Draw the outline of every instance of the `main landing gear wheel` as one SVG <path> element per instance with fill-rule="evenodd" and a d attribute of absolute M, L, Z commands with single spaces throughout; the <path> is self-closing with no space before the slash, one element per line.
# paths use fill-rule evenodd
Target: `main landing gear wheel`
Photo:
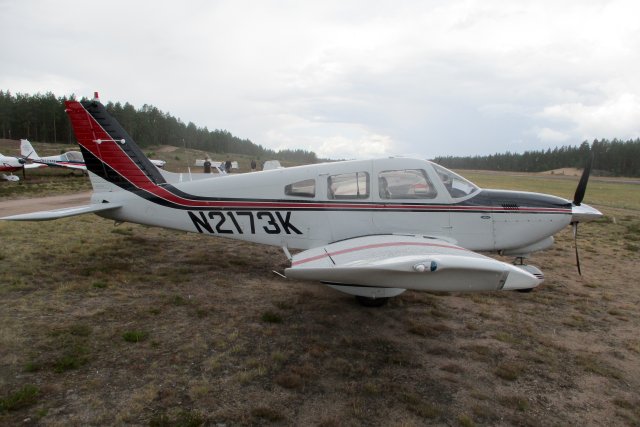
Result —
<path fill-rule="evenodd" d="M 383 297 L 373 298 L 356 295 L 355 297 L 358 303 L 363 306 L 366 307 L 380 307 L 388 303 L 389 299 L 388 297 Z"/>
<path fill-rule="evenodd" d="M 532 292 L 534 288 L 526 288 L 524 289 L 516 289 L 517 292 L 524 293 L 528 293 Z"/>

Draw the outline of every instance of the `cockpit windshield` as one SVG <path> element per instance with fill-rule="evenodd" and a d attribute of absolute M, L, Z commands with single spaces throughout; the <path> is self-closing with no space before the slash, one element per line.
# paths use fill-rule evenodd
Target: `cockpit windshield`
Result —
<path fill-rule="evenodd" d="M 84 162 L 83 157 L 81 153 L 77 151 L 70 151 L 68 152 L 67 152 L 61 156 L 62 160 L 77 162 Z"/>
<path fill-rule="evenodd" d="M 479 190 L 477 186 L 459 175 L 437 164 L 432 164 L 439 177 L 448 191 L 452 198 L 461 198 L 472 194 Z"/>

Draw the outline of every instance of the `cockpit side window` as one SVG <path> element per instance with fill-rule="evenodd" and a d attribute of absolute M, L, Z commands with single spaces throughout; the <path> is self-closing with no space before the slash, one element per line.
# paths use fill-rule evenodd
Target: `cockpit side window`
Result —
<path fill-rule="evenodd" d="M 378 176 L 379 190 L 379 195 L 381 199 L 431 199 L 437 197 L 437 192 L 424 170 L 418 169 L 406 169 L 402 170 L 390 170 L 380 172 Z"/>
<path fill-rule="evenodd" d="M 327 195 L 329 199 L 365 199 L 369 197 L 369 188 L 370 184 L 369 175 L 367 172 L 356 172 L 350 173 L 329 176 L 327 179 L 328 190 L 327 188 Z"/>
<path fill-rule="evenodd" d="M 315 190 L 316 186 L 315 179 L 308 179 L 289 184 L 285 186 L 285 195 L 289 196 L 304 197 L 312 198 L 315 197 Z"/>
<path fill-rule="evenodd" d="M 478 191 L 479 189 L 476 185 L 455 173 L 439 165 L 433 164 L 433 166 L 439 177 L 452 198 L 461 198 L 472 194 Z"/>

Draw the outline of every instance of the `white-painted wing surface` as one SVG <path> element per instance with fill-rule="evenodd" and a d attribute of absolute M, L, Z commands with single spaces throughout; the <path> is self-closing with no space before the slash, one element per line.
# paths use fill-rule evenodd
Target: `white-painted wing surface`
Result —
<path fill-rule="evenodd" d="M 121 204 L 107 203 L 100 204 L 93 204 L 76 207 L 65 208 L 54 210 L 36 212 L 16 215 L 0 218 L 4 220 L 23 221 L 42 221 L 51 220 L 90 213 L 96 213 L 115 209 L 121 207 Z"/>
<path fill-rule="evenodd" d="M 68 169 L 86 171 L 87 169 L 85 163 L 76 163 L 54 160 L 50 160 L 42 158 L 40 159 L 34 159 L 32 164 L 37 165 L 40 167 L 44 167 L 46 166 L 68 168 Z"/>
<path fill-rule="evenodd" d="M 480 291 L 534 288 L 543 281 L 517 266 L 496 260 L 455 245 L 444 240 L 421 236 L 377 235 L 349 239 L 301 252 L 293 256 L 292 267 L 285 270 L 285 275 L 290 278 L 315 280 L 334 285 L 351 285 L 437 291 Z"/>
<path fill-rule="evenodd" d="M 24 167 L 26 169 L 35 169 L 42 168 L 47 166 L 46 164 L 32 163 L 27 163 L 29 164 L 25 164 Z"/>

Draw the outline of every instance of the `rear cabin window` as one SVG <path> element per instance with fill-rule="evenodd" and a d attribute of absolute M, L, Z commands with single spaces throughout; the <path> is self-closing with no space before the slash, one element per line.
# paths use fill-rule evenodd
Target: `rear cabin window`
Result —
<path fill-rule="evenodd" d="M 381 199 L 431 199 L 437 197 L 437 192 L 426 174 L 423 170 L 417 169 L 406 169 L 404 170 L 392 170 L 380 172 L 378 177 L 379 189 L 379 195 Z"/>
<path fill-rule="evenodd" d="M 333 175 L 328 177 L 328 199 L 365 199 L 369 197 L 369 189 L 370 181 L 368 172 L 355 172 L 345 174 Z"/>
<path fill-rule="evenodd" d="M 307 179 L 290 184 L 285 186 L 285 195 L 289 196 L 304 197 L 312 198 L 315 197 L 315 179 Z"/>

